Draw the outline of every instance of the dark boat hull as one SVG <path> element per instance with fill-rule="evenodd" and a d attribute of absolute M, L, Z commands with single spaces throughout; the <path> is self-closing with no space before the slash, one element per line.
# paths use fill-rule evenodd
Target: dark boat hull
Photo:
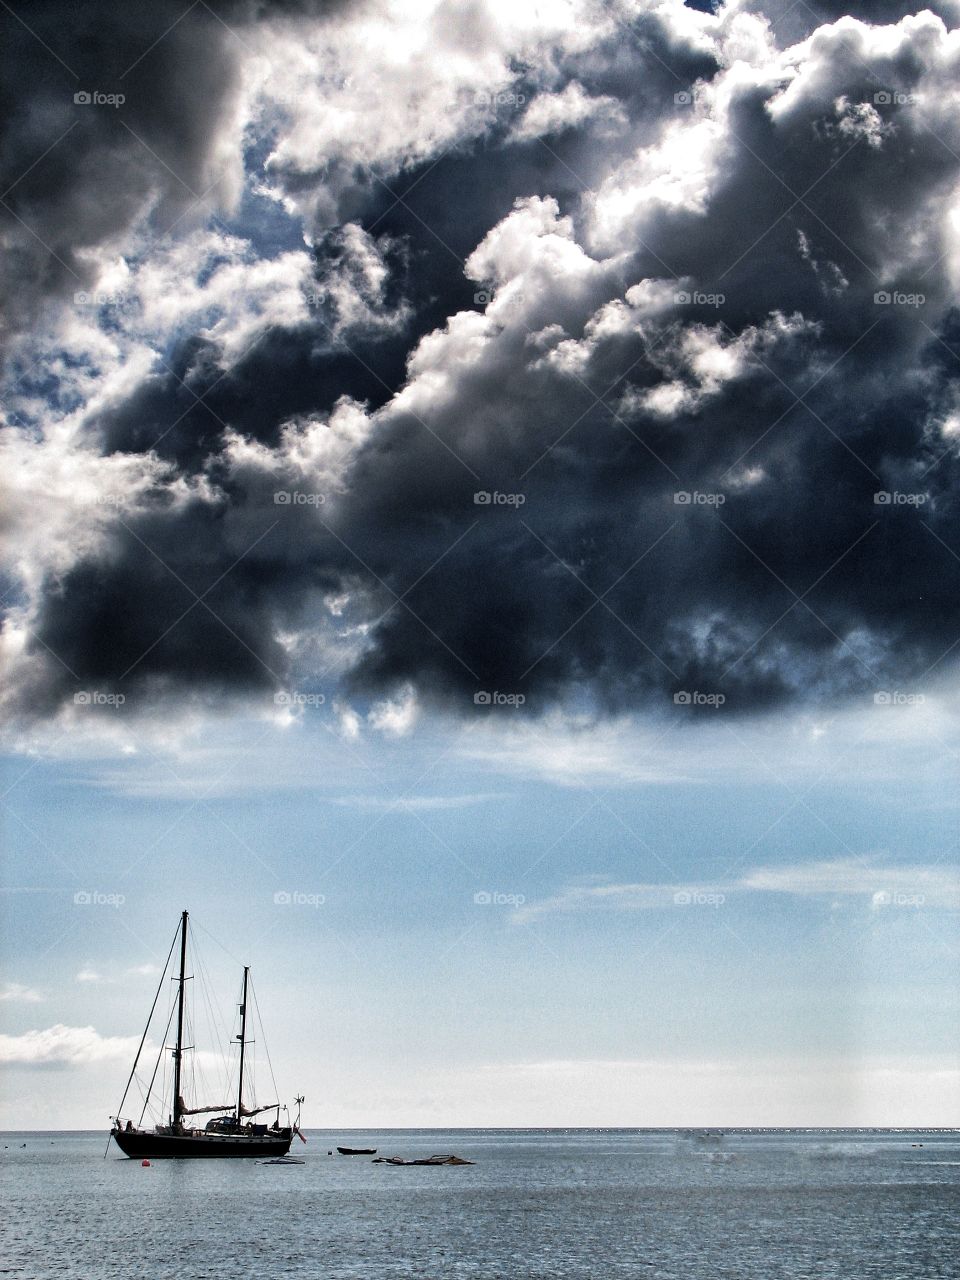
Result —
<path fill-rule="evenodd" d="M 273 1135 L 182 1134 L 160 1134 L 142 1131 L 115 1131 L 112 1135 L 120 1148 L 128 1157 L 156 1159 L 181 1158 L 259 1158 L 284 1155 L 289 1151 L 293 1136 L 289 1129 Z"/>

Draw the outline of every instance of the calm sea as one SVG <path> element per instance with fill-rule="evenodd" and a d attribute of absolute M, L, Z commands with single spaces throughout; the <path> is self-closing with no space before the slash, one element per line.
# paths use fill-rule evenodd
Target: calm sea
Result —
<path fill-rule="evenodd" d="M 727 1131 L 710 1138 L 684 1131 L 407 1130 L 357 1133 L 309 1131 L 303 1166 L 281 1168 L 242 1161 L 155 1162 L 149 1169 L 111 1149 L 103 1160 L 104 1134 L 10 1133 L 0 1136 L 0 1275 L 57 1280 L 325 1277 L 344 1280 L 528 1277 L 588 1280 L 637 1276 L 655 1280 L 894 1280 L 960 1276 L 960 1133 Z M 471 1167 L 399 1168 L 327 1153 L 335 1144 L 376 1146 L 383 1155 L 455 1153 L 477 1162 Z"/>

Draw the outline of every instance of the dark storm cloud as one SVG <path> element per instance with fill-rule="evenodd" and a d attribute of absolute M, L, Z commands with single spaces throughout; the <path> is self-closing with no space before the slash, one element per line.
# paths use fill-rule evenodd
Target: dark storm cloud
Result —
<path fill-rule="evenodd" d="M 232 546 L 229 515 L 197 502 L 178 513 L 176 541 L 170 540 L 171 526 L 161 513 L 144 515 L 117 531 L 109 558 L 80 560 L 50 594 L 44 618 L 44 633 L 56 637 L 62 662 L 82 669 L 85 687 L 140 691 L 141 700 L 189 690 L 210 698 L 227 693 L 254 690 L 277 680 L 285 665 L 284 653 L 271 633 L 285 612 L 277 607 L 276 582 L 282 576 L 295 596 L 312 574 L 310 567 L 284 555 L 280 539 L 271 540 L 271 551 L 238 563 L 226 581 L 215 582 L 229 564 L 239 560 L 246 546 Z M 148 546 L 160 548 L 164 561 L 146 551 Z M 44 696 L 33 688 L 32 698 Z"/>
<path fill-rule="evenodd" d="M 334 311 L 299 327 L 275 327 L 226 373 L 212 338 L 186 335 L 166 361 L 172 367 L 90 421 L 108 454 L 156 453 L 211 490 L 173 499 L 166 490 L 124 513 L 107 540 L 46 580 L 35 615 L 33 654 L 43 660 L 46 706 L 95 681 L 136 690 L 144 701 L 181 689 L 208 695 L 320 678 L 326 654 L 305 670 L 279 635 L 336 629 L 321 599 L 333 595 L 354 647 L 340 674 L 349 691 L 376 696 L 411 681 L 425 701 L 467 711 L 479 689 L 524 693 L 531 711 L 582 700 L 610 711 L 668 704 L 676 691 L 723 693 L 732 711 L 902 687 L 940 670 L 960 634 L 956 439 L 939 428 L 957 411 L 960 328 L 940 256 L 952 253 L 943 214 L 959 176 L 951 109 L 919 111 L 906 98 L 938 91 L 923 48 L 870 58 L 854 37 L 818 52 L 820 77 L 770 113 L 774 84 L 739 85 L 705 163 L 704 194 L 653 205 L 645 193 L 656 181 L 632 159 L 667 119 L 682 127 L 672 146 L 687 147 L 699 117 L 674 86 L 718 78 L 716 61 L 700 53 L 664 72 L 670 42 L 661 34 L 656 58 L 634 46 L 634 89 L 618 93 L 620 50 L 577 56 L 576 79 L 589 95 L 616 97 L 627 123 L 606 141 L 586 124 L 517 144 L 502 130 L 402 175 L 400 204 L 372 185 L 352 213 L 391 249 L 388 293 L 370 306 L 410 304 L 403 324 L 336 334 Z M 363 439 L 307 421 L 343 413 L 341 396 L 366 401 L 373 420 Z M 341 231 L 320 237 L 313 271 L 318 282 L 344 258 Z M 315 504 L 277 501 L 275 494 L 320 493 Z M 499 222 L 472 262 L 469 280 L 461 263 Z M 231 431 L 259 444 L 242 457 Z M 904 98 L 877 102 L 881 88 Z M 630 214 L 634 189 L 644 214 Z"/>
<path fill-rule="evenodd" d="M 0 284 L 0 313 L 5 333 L 23 331 L 37 324 L 44 300 L 82 291 L 91 282 L 83 253 L 121 235 L 150 208 L 153 230 L 160 233 L 203 216 L 228 197 L 237 174 L 213 158 L 235 95 L 245 31 L 259 19 L 322 15 L 344 6 L 331 3 L 256 3 L 252 0 L 218 0 L 191 5 L 169 0 L 143 5 L 94 0 L 81 4 L 58 1 L 42 5 L 5 5 L 0 11 L 0 215 L 6 249 Z"/>
<path fill-rule="evenodd" d="M 13 328 L 33 324 L 37 304 L 48 293 L 72 293 L 89 283 L 81 252 L 125 230 L 155 187 L 162 195 L 157 221 L 169 223 L 204 191 L 205 161 L 236 73 L 235 52 L 222 25 L 201 6 L 161 39 L 183 11 L 178 5 L 124 6 L 102 2 L 83 5 L 31 6 L 23 15 L 3 10 L 0 158 L 6 194 L 0 210 L 6 236 L 13 239 L 4 274 L 4 316 Z M 74 100 L 76 95 L 124 95 L 122 107 Z"/>

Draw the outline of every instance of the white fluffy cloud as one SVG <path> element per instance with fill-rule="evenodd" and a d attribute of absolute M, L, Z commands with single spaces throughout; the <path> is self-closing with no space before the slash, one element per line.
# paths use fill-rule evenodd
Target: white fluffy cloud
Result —
<path fill-rule="evenodd" d="M 440 154 L 462 141 L 483 136 L 495 124 L 498 108 L 520 110 L 524 94 L 516 85 L 518 67 L 523 66 L 526 79 L 551 94 L 559 63 L 617 30 L 617 17 L 575 0 L 562 0 L 552 5 L 496 3 L 466 8 L 443 2 L 414 7 L 396 0 L 363 6 L 308 30 L 278 22 L 264 35 L 246 71 L 251 110 L 275 121 L 277 137 L 266 164 L 276 190 L 312 224 L 335 222 L 338 197 L 356 169 L 376 171 L 373 182 L 388 182 L 401 168 Z M 536 98 L 528 108 L 549 116 L 552 107 L 535 108 Z M 569 95 L 564 106 L 574 109 Z"/>
<path fill-rule="evenodd" d="M 372 728 L 388 737 L 397 738 L 403 737 L 410 733 L 416 723 L 419 713 L 419 708 L 415 692 L 411 686 L 405 686 L 396 698 L 383 700 L 375 704 L 368 714 L 368 722 Z"/>
<path fill-rule="evenodd" d="M 57 1023 L 50 1028 L 30 1030 L 19 1035 L 0 1035 L 0 1061 L 10 1066 L 80 1066 L 118 1060 L 131 1060 L 136 1052 L 139 1041 L 139 1037 L 105 1037 L 92 1026 L 75 1027 Z"/>
<path fill-rule="evenodd" d="M 552 135 L 581 125 L 588 121 L 594 121 L 598 132 L 614 132 L 626 126 L 626 115 L 616 99 L 605 95 L 593 96 L 587 93 L 579 82 L 571 81 L 560 93 L 545 92 L 537 95 L 510 133 L 511 140 L 520 142 Z"/>
<path fill-rule="evenodd" d="M 6 982 L 0 990 L 0 1002 L 25 1003 L 39 1003 L 44 1002 L 45 996 L 35 989 L 20 983 L 12 982 Z"/>

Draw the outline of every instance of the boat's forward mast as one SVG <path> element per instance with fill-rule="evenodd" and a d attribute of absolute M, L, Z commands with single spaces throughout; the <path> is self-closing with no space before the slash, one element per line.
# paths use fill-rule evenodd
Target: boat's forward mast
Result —
<path fill-rule="evenodd" d="M 183 1045 L 184 1007 L 185 1003 L 186 959 L 188 912 L 184 910 L 181 917 L 181 934 L 176 1044 L 173 1051 L 174 1067 L 174 1079 L 172 1121 L 173 1129 L 178 1129 L 182 1123 L 183 1105 L 181 1089 L 181 1076 Z"/>

